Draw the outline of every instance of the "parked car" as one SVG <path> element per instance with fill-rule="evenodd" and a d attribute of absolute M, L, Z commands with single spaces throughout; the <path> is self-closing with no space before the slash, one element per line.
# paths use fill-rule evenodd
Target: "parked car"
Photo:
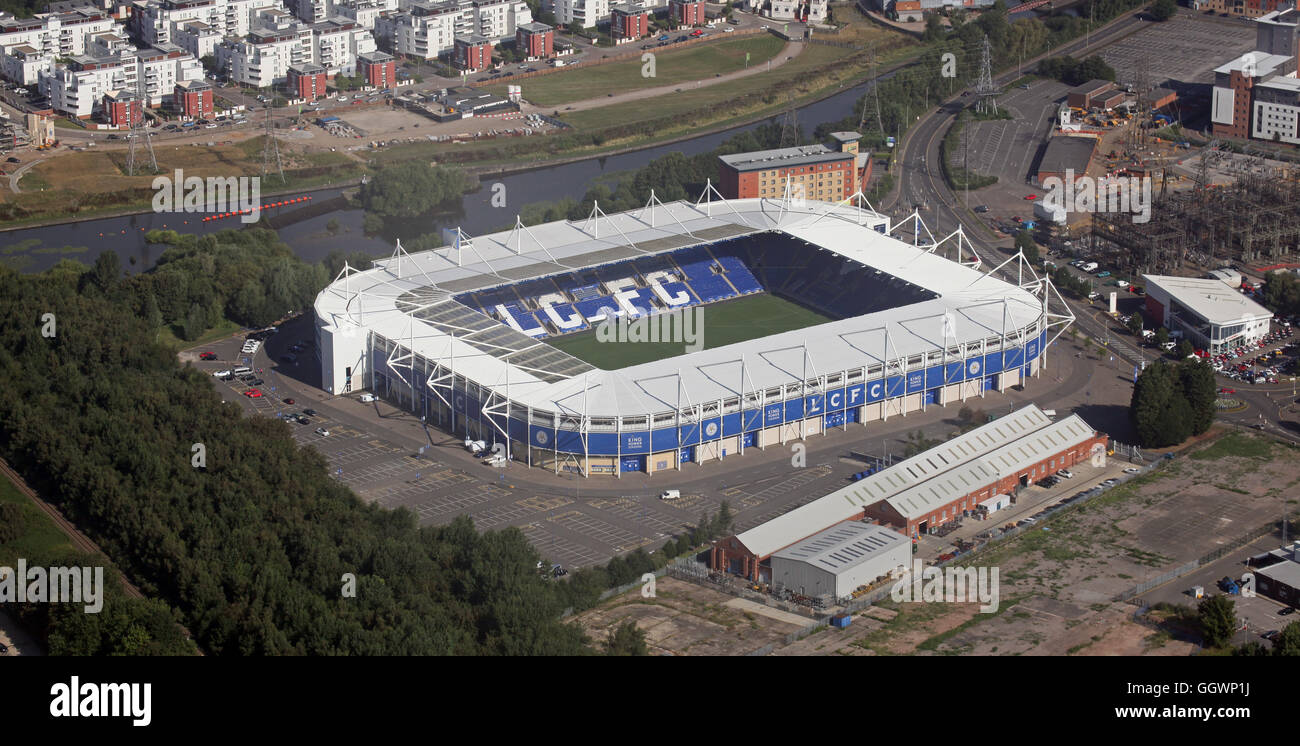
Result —
<path fill-rule="evenodd" d="M 303 414 L 304 414 L 310 417 L 314 417 L 317 416 L 317 412 L 313 409 L 308 408 L 303 410 Z"/>
<path fill-rule="evenodd" d="M 1295 608 L 1289 606 L 1279 610 L 1278 615 L 1281 616 L 1286 616 L 1290 615 L 1295 612 Z"/>
<path fill-rule="evenodd" d="M 975 213 L 985 213 L 989 212 L 989 207 L 986 205 L 979 205 L 974 208 Z"/>
<path fill-rule="evenodd" d="M 314 432 L 322 437 L 327 437 L 330 435 L 329 431 L 325 428 L 321 427 Z"/>
<path fill-rule="evenodd" d="M 214 352 L 208 351 L 200 353 L 200 359 L 206 361 L 216 360 L 217 356 Z"/>
<path fill-rule="evenodd" d="M 244 395 L 250 398 L 259 398 L 263 396 L 263 393 L 259 389 L 253 388 L 245 391 Z"/>
<path fill-rule="evenodd" d="M 283 400 L 286 405 L 291 405 L 295 404 L 295 399 L 293 398 L 287 398 Z"/>
<path fill-rule="evenodd" d="M 1073 478 L 1073 474 L 1067 469 L 1063 469 L 1056 472 L 1056 475 L 1064 478 L 1069 479 Z"/>

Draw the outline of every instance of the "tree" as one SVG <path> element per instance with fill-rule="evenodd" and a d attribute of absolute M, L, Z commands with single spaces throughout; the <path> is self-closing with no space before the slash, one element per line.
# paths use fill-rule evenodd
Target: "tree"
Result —
<path fill-rule="evenodd" d="M 646 643 L 645 632 L 639 629 L 634 620 L 628 620 L 616 628 L 610 635 L 605 644 L 605 653 L 609 656 L 646 656 L 649 652 Z"/>
<path fill-rule="evenodd" d="M 1180 341 L 1175 349 L 1176 355 L 1178 359 L 1186 359 L 1194 354 L 1194 348 L 1190 342 L 1185 338 Z"/>
<path fill-rule="evenodd" d="M 1143 320 L 1140 313 L 1135 312 L 1128 318 L 1127 327 L 1130 332 L 1136 336 L 1142 336 L 1143 327 Z"/>
<path fill-rule="evenodd" d="M 1040 257 L 1038 246 L 1028 231 L 1022 230 L 1016 233 L 1014 241 L 1015 248 L 1023 253 L 1027 261 L 1033 264 L 1038 264 Z"/>
<path fill-rule="evenodd" d="M 1189 360 L 1180 361 L 1178 370 L 1183 394 L 1188 403 L 1191 419 L 1191 431 L 1193 435 L 1199 435 L 1207 431 L 1213 422 L 1216 414 L 1215 402 L 1217 398 L 1217 386 L 1213 369 L 1207 364 L 1199 360 Z"/>
<path fill-rule="evenodd" d="M 1151 14 L 1154 19 L 1159 22 L 1163 22 L 1173 17 L 1177 11 L 1177 5 L 1175 0 L 1157 0 L 1151 7 Z"/>
<path fill-rule="evenodd" d="M 1140 444 L 1147 447 L 1162 447 L 1180 443 L 1192 435 L 1193 418 L 1190 406 L 1183 392 L 1181 380 L 1171 365 L 1160 360 L 1143 370 L 1135 383 L 1129 410 L 1130 419 L 1136 430 Z"/>
<path fill-rule="evenodd" d="M 182 335 L 184 339 L 191 341 L 200 337 L 207 328 L 207 314 L 198 303 L 193 303 L 183 323 L 182 330 Z"/>
<path fill-rule="evenodd" d="M 728 500 L 723 500 L 720 506 L 714 522 L 714 536 L 726 536 L 730 531 L 734 522 L 734 517 L 730 506 Z"/>
<path fill-rule="evenodd" d="M 1273 655 L 1292 657 L 1300 655 L 1300 622 L 1290 622 L 1273 641 Z"/>
<path fill-rule="evenodd" d="M 430 165 L 425 162 L 407 161 L 383 168 L 367 183 L 361 187 L 360 199 L 366 210 L 384 217 L 417 217 L 450 200 L 461 197 L 469 185 L 459 170 Z"/>
<path fill-rule="evenodd" d="M 334 234 L 338 232 L 340 225 L 337 219 L 331 218 L 327 223 L 326 229 L 329 233 Z"/>
<path fill-rule="evenodd" d="M 1203 599 L 1198 607 L 1198 618 L 1206 647 L 1221 647 L 1228 643 L 1236 629 L 1235 603 L 1227 594 L 1220 594 Z"/>
<path fill-rule="evenodd" d="M 101 291 L 108 293 L 117 287 L 122 277 L 122 272 L 120 259 L 116 251 L 110 250 L 103 251 L 96 259 L 90 277 L 93 282 Z"/>
<path fill-rule="evenodd" d="M 1169 330 L 1162 326 L 1155 331 L 1155 341 L 1157 345 L 1162 347 L 1169 342 Z"/>

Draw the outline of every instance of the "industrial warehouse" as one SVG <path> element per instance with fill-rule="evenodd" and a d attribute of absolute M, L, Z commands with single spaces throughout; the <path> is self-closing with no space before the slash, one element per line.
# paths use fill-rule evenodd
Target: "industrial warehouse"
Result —
<path fill-rule="evenodd" d="M 1043 477 L 1079 463 L 1105 457 L 1109 439 L 1075 414 L 1055 422 L 1035 405 L 1030 405 L 895 464 L 756 527 L 717 542 L 711 551 L 711 568 L 740 575 L 753 581 L 773 583 L 784 580 L 775 571 L 788 572 L 789 561 L 807 555 L 809 547 L 831 538 L 822 534 L 850 520 L 885 526 L 903 538 L 916 537 L 962 516 L 986 513 L 992 499 L 1004 494 L 1013 503 L 1017 492 Z M 821 563 L 825 573 L 853 573 L 848 583 L 869 575 L 847 562 Z M 871 567 L 893 569 L 886 561 Z"/>

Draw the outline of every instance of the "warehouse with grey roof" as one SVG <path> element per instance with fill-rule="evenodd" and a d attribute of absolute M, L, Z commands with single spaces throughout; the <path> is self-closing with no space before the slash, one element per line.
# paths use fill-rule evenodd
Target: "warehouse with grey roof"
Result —
<path fill-rule="evenodd" d="M 978 510 L 980 503 L 1003 493 L 1014 499 L 1019 490 L 1057 471 L 1085 461 L 1105 458 L 1108 438 L 1075 414 L 1056 421 L 1032 404 L 882 470 L 759 525 L 714 543 L 710 565 L 716 570 L 738 574 L 755 581 L 776 582 L 777 555 L 785 555 L 781 568 L 791 557 L 785 551 L 847 521 L 864 520 L 884 526 L 904 537 L 917 537 Z"/>

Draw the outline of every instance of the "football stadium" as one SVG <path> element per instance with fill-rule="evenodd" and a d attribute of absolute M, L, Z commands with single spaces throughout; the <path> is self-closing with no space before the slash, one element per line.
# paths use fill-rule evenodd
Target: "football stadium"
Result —
<path fill-rule="evenodd" d="M 444 248 L 411 254 L 400 248 L 365 272 L 346 267 L 314 303 L 323 388 L 336 396 L 365 389 L 450 434 L 495 445 L 518 464 L 588 476 L 676 470 L 879 420 L 1001 392 L 1040 373 L 1047 348 L 1073 319 L 1048 280 L 1037 276 L 1018 254 L 1002 265 L 1018 283 L 985 272 L 960 231 L 936 242 L 916 215 L 896 225 L 861 200 L 839 203 L 769 199 L 720 200 L 708 192 L 697 202 L 650 202 L 642 209 L 607 215 L 597 206 L 585 221 L 561 221 L 473 237 L 454 230 Z"/>

